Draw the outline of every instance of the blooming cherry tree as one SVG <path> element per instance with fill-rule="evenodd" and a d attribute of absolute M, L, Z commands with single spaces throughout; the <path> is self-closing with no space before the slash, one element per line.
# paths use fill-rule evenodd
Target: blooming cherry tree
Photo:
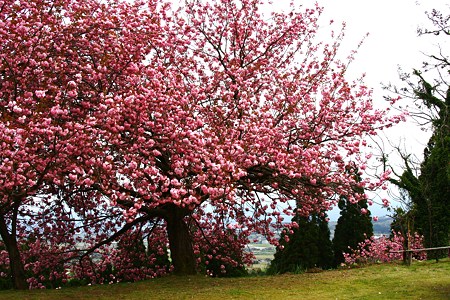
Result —
<path fill-rule="evenodd" d="M 343 32 L 332 33 L 327 44 L 317 41 L 319 6 L 263 16 L 260 10 L 265 1 L 256 0 L 186 1 L 177 11 L 162 1 L 49 1 L 43 0 L 21 1 L 5 0 L 0 5 L 1 66 L 0 71 L 0 133 L 2 146 L 0 151 L 0 233 L 8 253 L 11 271 L 17 288 L 26 288 L 23 261 L 19 248 L 20 234 L 31 230 L 39 218 L 48 220 L 48 230 L 36 234 L 48 244 L 68 246 L 63 253 L 76 253 L 81 231 L 90 238 L 81 260 L 139 224 L 158 224 L 166 231 L 174 272 L 181 274 L 195 274 L 201 264 L 218 263 L 221 270 L 246 263 L 249 259 L 242 250 L 251 232 L 260 232 L 276 243 L 272 229 L 296 208 L 303 215 L 329 209 L 342 195 L 354 203 L 366 197 L 353 191 L 358 188 L 374 189 L 383 184 L 388 174 L 381 174 L 379 181 L 357 180 L 345 171 L 348 166 L 357 163 L 363 170 L 367 159 L 361 152 L 366 145 L 365 137 L 400 120 L 400 117 L 388 118 L 386 112 L 373 107 L 370 90 L 360 81 L 350 82 L 345 78 L 348 62 L 353 60 L 353 53 L 343 62 L 336 59 Z M 228 255 L 221 247 L 230 247 L 232 254 Z M 66 262 L 76 256 L 60 258 Z"/>
<path fill-rule="evenodd" d="M 108 112 L 102 138 L 113 151 L 106 164 L 114 171 L 115 181 L 108 177 L 101 184 L 102 191 L 116 204 L 127 209 L 126 214 L 130 221 L 142 214 L 161 218 L 166 221 L 174 272 L 182 274 L 196 273 L 195 253 L 192 244 L 192 225 L 204 230 L 209 226 L 219 226 L 225 230 L 228 224 L 239 224 L 241 230 L 264 233 L 275 243 L 270 225 L 283 222 L 283 216 L 292 214 L 291 199 L 303 215 L 330 208 L 337 200 L 337 195 L 346 197 L 354 203 L 366 196 L 355 192 L 355 188 L 374 189 L 383 183 L 364 179 L 359 183 L 345 171 L 349 164 L 357 163 L 363 170 L 367 160 L 360 154 L 365 145 L 365 136 L 376 134 L 376 130 L 397 122 L 399 118 L 387 119 L 385 111 L 374 109 L 370 90 L 360 82 L 349 82 L 344 78 L 348 63 L 335 59 L 343 34 L 331 35 L 329 43 L 318 43 L 315 39 L 318 30 L 317 19 L 322 11 L 320 7 L 265 16 L 259 11 L 263 1 L 224 1 L 189 1 L 176 12 L 160 11 L 161 22 L 166 34 L 137 68 L 134 88 L 121 98 L 112 98 L 106 103 Z M 210 209 L 215 222 L 199 224 L 198 216 L 207 214 Z"/>

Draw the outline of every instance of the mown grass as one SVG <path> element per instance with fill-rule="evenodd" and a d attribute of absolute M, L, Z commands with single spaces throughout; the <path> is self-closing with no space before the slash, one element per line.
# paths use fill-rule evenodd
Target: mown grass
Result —
<path fill-rule="evenodd" d="M 319 273 L 307 273 L 295 275 L 261 276 L 237 278 L 209 278 L 201 276 L 183 277 L 177 277 L 173 276 L 135 283 L 89 286 L 56 290 L 8 291 L 0 291 L 0 299 L 24 299 L 61 300 L 68 299 L 137 299 L 204 299 L 208 300 L 219 299 L 347 299 L 450 299 L 450 259 L 445 259 L 437 263 L 433 261 L 423 262 L 415 262 L 409 267 L 398 264 L 381 264 L 352 269 L 326 271 Z"/>

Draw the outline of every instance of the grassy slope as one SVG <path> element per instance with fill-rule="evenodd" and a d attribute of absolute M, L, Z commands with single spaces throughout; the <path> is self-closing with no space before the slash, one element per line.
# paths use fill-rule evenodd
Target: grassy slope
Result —
<path fill-rule="evenodd" d="M 0 299 L 4 300 L 11 299 L 55 299 L 115 299 L 205 299 L 209 300 L 218 299 L 364 299 L 450 299 L 450 259 L 445 259 L 438 263 L 432 262 L 415 262 L 411 267 L 395 264 L 375 265 L 357 269 L 328 271 L 319 273 L 309 273 L 297 275 L 288 275 L 236 278 L 228 279 L 207 278 L 202 276 L 186 277 L 167 277 L 144 282 L 73 288 L 68 288 L 60 290 L 20 291 L 0 291 Z"/>

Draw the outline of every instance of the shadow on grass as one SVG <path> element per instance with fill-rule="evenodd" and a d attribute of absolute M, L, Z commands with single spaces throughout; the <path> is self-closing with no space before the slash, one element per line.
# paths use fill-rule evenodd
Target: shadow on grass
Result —
<path fill-rule="evenodd" d="M 429 292 L 430 298 L 433 297 L 432 299 L 436 299 L 449 300 L 450 298 L 450 282 L 446 283 L 448 284 L 424 284 L 424 289 L 427 289 Z"/>
<path fill-rule="evenodd" d="M 58 290 L 0 291 L 0 299 L 5 300 L 79 300 L 106 300 L 185 299 L 218 300 L 235 299 L 375 299 L 450 299 L 450 260 L 446 259 L 437 263 L 433 261 L 423 262 L 415 262 L 412 266 L 408 267 L 398 264 L 381 264 L 352 269 L 326 271 L 319 273 L 308 273 L 297 275 L 292 274 L 275 276 L 248 276 L 240 278 L 208 278 L 204 276 L 177 277 L 171 276 L 140 282 L 65 288 Z"/>

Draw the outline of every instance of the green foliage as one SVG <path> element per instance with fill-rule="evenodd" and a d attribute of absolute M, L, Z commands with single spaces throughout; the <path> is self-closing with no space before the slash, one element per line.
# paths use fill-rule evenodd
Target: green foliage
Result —
<path fill-rule="evenodd" d="M 412 216 L 412 212 L 411 211 L 407 211 L 400 207 L 395 207 L 397 208 L 393 208 L 394 215 L 393 213 L 392 218 L 393 220 L 390 226 L 391 230 L 391 237 L 393 232 L 399 233 L 398 232 L 402 233 L 402 236 L 406 236 L 409 228 L 409 231 L 414 232 L 414 227 L 411 221 Z"/>
<path fill-rule="evenodd" d="M 360 201 L 357 203 L 352 203 L 345 198 L 341 198 L 338 205 L 341 211 L 335 230 L 333 240 L 334 264 L 337 266 L 344 262 L 343 252 L 349 253 L 350 249 L 348 248 L 356 249 L 359 243 L 373 235 L 373 226 L 371 220 L 370 212 L 363 214 L 361 211 L 362 209 L 367 210 L 367 200 Z"/>
<path fill-rule="evenodd" d="M 422 201 L 416 201 L 416 222 L 418 231 L 424 235 L 425 239 L 425 246 L 432 247 L 445 246 L 449 244 L 450 238 L 450 139 L 450 119 L 447 119 L 445 128 L 437 127 L 434 134 L 431 138 L 425 153 L 425 158 L 421 166 L 421 174 L 419 177 L 420 185 L 424 198 L 418 199 Z M 444 256 L 445 253 L 437 253 L 436 256 Z M 447 105 L 445 110 L 450 111 Z"/>
<path fill-rule="evenodd" d="M 296 216 L 293 219 L 299 226 L 290 230 L 286 229 L 283 232 L 280 239 L 280 246 L 274 256 L 274 258 L 269 267 L 268 273 L 273 274 L 290 272 L 296 274 L 301 273 L 308 269 L 315 267 L 326 269 L 332 267 L 332 260 L 333 256 L 330 238 L 330 233 L 326 219 L 326 214 L 317 215 L 313 213 L 310 217 Z"/>
<path fill-rule="evenodd" d="M 0 290 L 8 290 L 13 288 L 13 284 L 11 278 L 11 277 L 7 276 L 9 277 L 0 277 Z"/>
<path fill-rule="evenodd" d="M 412 84 L 408 82 L 412 90 L 412 97 L 421 111 L 414 113 L 423 119 L 428 121 L 431 126 L 433 133 L 424 151 L 424 159 L 420 166 L 420 175 L 416 176 L 413 172 L 408 160 L 405 158 L 405 170 L 398 180 L 391 181 L 408 192 L 412 205 L 409 213 L 414 221 L 414 230 L 424 235 L 424 243 L 426 247 L 436 247 L 449 245 L 450 237 L 450 112 L 450 85 L 447 77 L 441 76 L 431 84 L 419 71 L 415 70 L 413 74 L 418 80 L 418 84 Z M 435 56 L 429 56 L 438 62 L 434 65 L 435 69 L 450 71 L 450 64 L 448 59 L 439 59 Z M 445 256 L 445 251 L 434 254 L 430 253 L 429 259 Z M 433 63 L 427 65 L 433 66 Z"/>
<path fill-rule="evenodd" d="M 420 175 L 416 176 L 412 171 L 406 154 L 405 159 L 405 170 L 398 180 L 392 180 L 393 183 L 406 190 L 410 197 L 412 206 L 409 213 L 414 221 L 415 230 L 424 235 L 424 242 L 426 247 L 448 246 L 450 241 L 450 98 L 450 60 L 448 54 L 440 48 L 438 54 L 428 55 L 429 61 L 423 62 L 423 70 L 414 70 L 412 75 L 402 76 L 407 86 L 401 89 L 402 96 L 413 101 L 416 111 L 412 108 L 410 114 L 418 120 L 420 125 L 431 125 L 432 135 L 424 151 L 424 159 L 420 166 Z M 448 36 L 449 17 L 434 9 L 428 16 L 433 25 L 431 30 L 427 29 L 421 30 L 420 34 L 427 34 L 434 33 L 437 39 L 441 32 L 444 37 Z M 429 258 L 436 258 L 446 255 L 445 251 L 437 254 L 430 253 Z"/>
<path fill-rule="evenodd" d="M 332 242 L 330 238 L 330 230 L 328 224 L 326 220 L 326 215 L 317 219 L 318 227 L 318 241 L 317 241 L 319 249 L 318 257 L 318 261 L 317 265 L 324 269 L 329 269 L 334 267 L 334 255 L 333 249 Z"/>

